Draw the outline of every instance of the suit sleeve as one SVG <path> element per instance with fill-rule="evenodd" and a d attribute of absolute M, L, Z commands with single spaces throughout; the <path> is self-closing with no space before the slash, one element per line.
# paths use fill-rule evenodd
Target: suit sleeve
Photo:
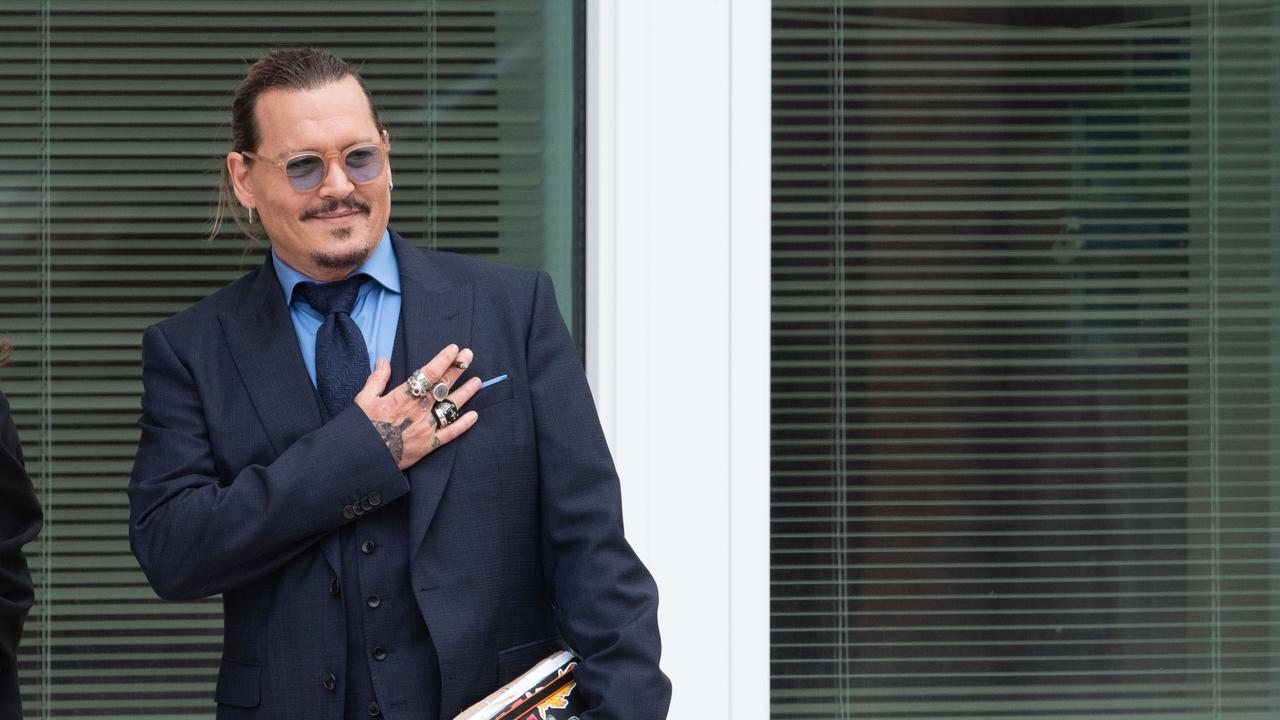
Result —
<path fill-rule="evenodd" d="M 147 329 L 143 341 L 143 413 L 139 422 L 141 435 L 130 484 L 130 541 L 134 553 L 157 594 L 166 599 L 195 599 L 233 590 L 273 573 L 324 536 L 348 522 L 344 506 L 377 496 L 380 507 L 408 492 L 408 483 L 362 410 L 355 404 L 316 430 L 303 436 L 268 465 L 247 465 L 231 479 L 219 480 L 199 392 L 189 368 L 179 359 L 159 325 Z"/>
<path fill-rule="evenodd" d="M 0 393 L 0 668 L 9 667 L 14 663 L 24 621 L 34 597 L 32 581 L 22 547 L 35 537 L 41 526 L 42 516 L 29 476 L 25 469 L 16 430 L 10 414 L 7 400 Z"/>
<path fill-rule="evenodd" d="M 649 720 L 666 717 L 671 691 L 670 680 L 659 670 L 660 642 L 657 620 L 657 589 L 654 581 L 623 535 L 620 485 L 576 349 L 559 312 L 549 276 L 540 273 L 535 289 L 527 356 L 538 450 L 545 581 L 554 599 L 556 622 L 564 637 L 582 661 L 575 673 L 591 707 L 581 720 Z"/>

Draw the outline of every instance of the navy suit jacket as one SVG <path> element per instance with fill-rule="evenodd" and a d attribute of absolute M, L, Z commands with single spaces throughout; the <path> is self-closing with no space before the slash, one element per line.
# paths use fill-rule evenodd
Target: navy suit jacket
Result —
<path fill-rule="evenodd" d="M 7 399 L 0 392 L 0 720 L 19 720 L 22 716 L 16 665 L 16 654 L 26 616 L 34 597 L 32 581 L 22 547 L 36 536 L 42 524 L 42 516 L 29 476 L 26 471 L 16 429 L 11 416 Z"/>
<path fill-rule="evenodd" d="M 183 600 L 223 594 L 224 646 L 216 693 L 219 718 L 341 719 L 343 699 L 321 681 L 329 672 L 341 675 L 346 659 L 344 614 L 329 590 L 340 569 L 338 530 L 349 521 L 343 508 L 362 505 L 375 512 L 393 502 L 409 503 L 410 592 L 432 636 L 440 667 L 441 707 L 422 709 L 421 718 L 449 718 L 565 643 L 580 656 L 579 685 L 592 708 L 582 719 L 665 718 L 671 684 L 659 669 L 656 585 L 623 536 L 619 484 L 580 363 L 546 275 L 447 253 L 419 251 L 392 232 L 402 283 L 401 329 L 408 368 L 418 368 L 450 342 L 475 350 L 469 375 L 510 379 L 481 390 L 463 409 L 479 411 L 478 424 L 402 473 L 363 412 L 355 404 L 326 423 L 303 362 L 280 286 L 270 262 L 176 316 L 148 328 L 143 340 L 144 388 L 141 439 L 129 488 L 131 544 L 142 568 L 160 597 Z"/>

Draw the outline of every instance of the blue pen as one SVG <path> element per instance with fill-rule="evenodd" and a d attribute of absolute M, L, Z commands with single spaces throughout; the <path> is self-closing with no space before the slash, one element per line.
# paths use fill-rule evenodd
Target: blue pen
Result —
<path fill-rule="evenodd" d="M 503 374 L 482 382 L 479 389 L 483 389 L 484 388 L 498 383 L 504 381 L 508 379 L 508 375 Z"/>

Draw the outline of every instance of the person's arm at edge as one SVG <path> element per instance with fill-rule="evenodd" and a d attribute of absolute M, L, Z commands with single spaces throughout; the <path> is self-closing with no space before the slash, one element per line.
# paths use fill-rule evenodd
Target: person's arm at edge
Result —
<path fill-rule="evenodd" d="M 11 417 L 7 401 L 0 393 L 0 668 L 14 664 L 25 618 L 34 600 L 34 588 L 22 547 L 36 536 L 42 525 L 42 516 L 29 475 L 25 469 L 16 430 Z"/>
<path fill-rule="evenodd" d="M 634 718 L 648 720 L 666 717 L 671 692 L 670 680 L 659 669 L 660 643 L 657 621 L 658 596 L 655 581 L 624 538 L 619 482 L 576 350 L 559 311 L 549 275 L 539 273 L 535 284 L 527 356 L 538 446 L 545 580 L 554 598 L 556 621 L 566 641 L 582 659 L 575 676 L 591 708 L 581 720 Z"/>
<path fill-rule="evenodd" d="M 354 404 L 313 432 L 303 436 L 269 464 L 245 467 L 227 484 L 220 484 L 198 389 L 189 368 L 178 357 L 160 325 L 149 327 L 143 336 L 143 414 L 139 422 L 141 435 L 130 484 L 130 542 L 134 553 L 157 594 L 165 599 L 195 599 L 233 590 L 276 571 L 291 558 L 352 519 L 344 517 L 344 506 L 378 492 L 382 507 L 409 491 L 407 480 L 363 411 Z"/>

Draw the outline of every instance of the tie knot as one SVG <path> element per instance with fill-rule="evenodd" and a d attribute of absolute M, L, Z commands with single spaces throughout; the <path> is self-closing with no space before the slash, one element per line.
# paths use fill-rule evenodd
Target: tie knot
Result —
<path fill-rule="evenodd" d="M 349 314 L 353 308 L 360 286 L 369 279 L 369 275 L 359 274 L 340 281 L 325 284 L 307 283 L 298 286 L 296 293 L 318 312 L 326 316 L 339 312 Z"/>

